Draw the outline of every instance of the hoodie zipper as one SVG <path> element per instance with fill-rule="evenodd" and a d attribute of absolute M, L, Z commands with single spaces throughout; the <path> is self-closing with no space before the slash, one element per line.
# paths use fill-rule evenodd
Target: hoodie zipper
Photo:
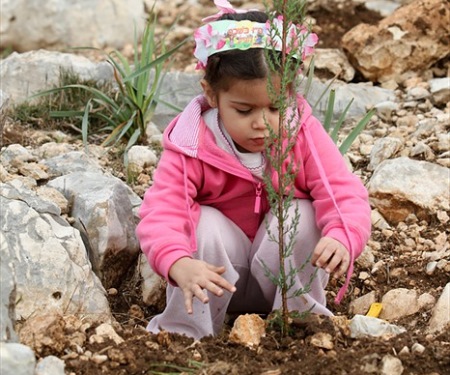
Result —
<path fill-rule="evenodd" d="M 262 184 L 263 183 L 259 182 L 256 187 L 256 196 L 254 209 L 254 213 L 256 214 L 260 214 L 261 210 L 261 200 L 262 188 Z"/>

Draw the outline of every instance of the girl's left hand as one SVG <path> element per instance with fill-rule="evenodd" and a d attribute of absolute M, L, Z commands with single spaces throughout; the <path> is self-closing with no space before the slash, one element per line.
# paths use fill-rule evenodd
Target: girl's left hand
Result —
<path fill-rule="evenodd" d="M 311 261 L 314 266 L 324 269 L 328 273 L 334 273 L 334 278 L 339 278 L 345 274 L 350 264 L 350 257 L 349 252 L 341 242 L 329 237 L 322 237 L 317 244 L 314 250 Z"/>

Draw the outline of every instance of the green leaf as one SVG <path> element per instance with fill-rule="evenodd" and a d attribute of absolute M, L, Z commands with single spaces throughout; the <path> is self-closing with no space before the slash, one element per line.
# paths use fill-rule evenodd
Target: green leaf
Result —
<path fill-rule="evenodd" d="M 328 102 L 327 109 L 325 115 L 325 120 L 324 118 L 323 126 L 327 132 L 328 133 L 330 129 L 331 125 L 331 120 L 333 116 L 335 99 L 335 91 L 333 88 L 330 92 Z"/>
<path fill-rule="evenodd" d="M 324 96 L 330 89 L 332 85 L 333 84 L 335 79 L 333 77 L 333 79 L 329 81 L 326 87 L 321 94 L 315 103 L 312 108 L 314 112 L 320 102 Z"/>
<path fill-rule="evenodd" d="M 181 112 L 182 110 L 183 109 L 171 103 L 161 99 L 158 99 L 157 102 L 159 104 L 163 104 L 168 107 L 176 111 Z"/>
<path fill-rule="evenodd" d="M 362 131 L 375 113 L 375 109 L 371 109 L 371 110 L 367 112 L 365 116 L 364 116 L 339 147 L 341 154 L 345 154 L 350 147 L 353 142 L 356 138 Z"/>
<path fill-rule="evenodd" d="M 331 137 L 335 143 L 337 142 L 338 138 L 338 134 L 341 127 L 344 121 L 348 111 L 350 107 L 354 100 L 354 98 L 352 98 L 344 110 L 333 128 L 333 130 L 331 134 Z"/>
<path fill-rule="evenodd" d="M 49 113 L 50 117 L 56 118 L 75 117 L 79 117 L 83 116 L 84 112 L 85 111 L 80 111 L 68 110 L 66 111 L 50 111 Z"/>
<path fill-rule="evenodd" d="M 88 137 L 89 117 L 89 113 L 91 109 L 92 104 L 91 103 L 92 100 L 90 99 L 87 104 L 85 108 L 84 114 L 82 120 L 82 128 L 81 126 L 83 144 L 85 148 L 86 153 L 88 149 Z"/>
<path fill-rule="evenodd" d="M 186 43 L 187 40 L 185 40 L 181 42 L 175 47 L 168 52 L 152 61 L 134 72 L 124 79 L 124 82 L 131 80 L 147 71 L 149 69 L 156 65 L 160 64 L 164 62 L 177 50 Z"/>

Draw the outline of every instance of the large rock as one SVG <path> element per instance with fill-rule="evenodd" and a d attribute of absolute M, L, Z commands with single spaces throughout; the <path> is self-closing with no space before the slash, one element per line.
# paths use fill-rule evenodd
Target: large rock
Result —
<path fill-rule="evenodd" d="M 450 209 L 450 201 L 448 193 L 450 189 L 450 169 L 429 162 L 412 160 L 406 157 L 402 157 L 383 161 L 375 170 L 368 186 L 371 204 L 391 223 L 397 223 L 405 220 L 408 215 L 414 213 L 418 218 L 427 220 L 439 211 L 446 211 Z"/>
<path fill-rule="evenodd" d="M 395 99 L 394 91 L 371 85 L 371 83 L 364 83 L 350 84 L 340 81 L 329 81 L 323 82 L 315 79 L 306 95 L 308 101 L 314 108 L 314 114 L 319 120 L 323 121 L 328 108 L 329 94 L 329 90 L 333 89 L 335 91 L 334 114 L 334 121 L 342 114 L 349 103 L 353 101 L 346 115 L 346 119 L 358 119 L 362 117 L 366 114 L 368 109 L 374 107 L 378 103 L 386 101 L 391 101 Z M 300 91 L 305 87 L 306 79 L 300 85 Z"/>
<path fill-rule="evenodd" d="M 142 202 L 123 181 L 115 177 L 93 172 L 75 172 L 57 178 L 49 182 L 48 186 L 58 189 L 72 203 L 70 214 L 77 221 L 73 224 L 85 235 L 85 242 L 89 250 L 90 260 L 94 270 L 101 279 L 105 288 L 108 288 L 119 285 L 123 277 L 140 252 L 139 244 L 135 234 L 136 219 L 133 208 Z"/>
<path fill-rule="evenodd" d="M 450 8 L 447 0 L 417 0 L 398 9 L 391 15 L 380 21 L 378 25 L 359 24 L 344 35 L 342 41 L 343 48 L 353 66 L 363 74 L 365 78 L 375 82 L 384 82 L 390 80 L 402 81 L 402 74 L 409 71 L 422 71 L 449 54 L 450 16 Z"/>
<path fill-rule="evenodd" d="M 47 314 L 51 311 L 62 314 L 79 314 L 87 320 L 111 320 L 110 311 L 104 288 L 92 270 L 79 232 L 60 217 L 60 210 L 56 204 L 41 199 L 18 180 L 14 180 L 0 185 L 0 205 L 2 209 L 2 217 L 0 232 L 2 245 L 1 264 L 11 265 L 14 273 L 9 280 L 1 280 L 9 285 L 13 282 L 14 288 L 2 289 L 2 293 L 11 293 L 7 296 L 2 296 L 2 301 L 12 298 L 15 320 L 24 319 L 42 314 Z M 2 314 L 2 327 L 4 318 Z M 6 277 L 2 272 L 2 278 Z"/>
<path fill-rule="evenodd" d="M 0 342 L 0 367 L 2 375 L 31 375 L 34 373 L 36 361 L 35 356 L 32 350 L 27 346 L 17 343 L 6 343 Z"/>
<path fill-rule="evenodd" d="M 314 57 L 314 68 L 316 73 L 320 73 L 330 79 L 335 78 L 348 82 L 353 80 L 355 73 L 355 69 L 350 64 L 347 57 L 341 49 L 333 48 L 317 48 L 314 55 L 304 61 L 307 66 Z"/>
<path fill-rule="evenodd" d="M 4 261 L 4 259 L 10 259 L 10 254 L 6 239 L 2 231 L 0 231 L 0 253 L 2 257 L 2 261 L 0 263 L 0 312 L 1 319 L 0 320 L 0 341 L 2 342 L 17 341 L 17 336 L 14 330 L 15 313 L 14 308 L 16 300 L 15 279 L 13 267 L 12 263 Z"/>
<path fill-rule="evenodd" d="M 79 77 L 79 83 L 90 80 L 98 82 L 99 84 L 111 81 L 113 77 L 111 65 L 105 62 L 96 63 L 91 61 L 85 57 L 67 53 L 54 52 L 43 50 L 38 50 L 21 54 L 15 53 L 0 61 L 0 79 L 2 88 L 9 97 L 11 104 L 19 104 L 28 100 L 31 95 L 43 90 L 61 86 L 61 72 L 70 72 Z"/>
<path fill-rule="evenodd" d="M 76 0 L 55 0 L 51 1 L 33 0 L 1 0 L 1 7 L 0 48 L 11 47 L 15 50 L 23 52 L 42 48 L 49 49 L 64 49 L 68 47 L 108 47 L 120 48 L 134 40 L 134 32 L 135 26 L 139 35 L 143 29 L 145 21 L 144 4 L 143 0 Z"/>

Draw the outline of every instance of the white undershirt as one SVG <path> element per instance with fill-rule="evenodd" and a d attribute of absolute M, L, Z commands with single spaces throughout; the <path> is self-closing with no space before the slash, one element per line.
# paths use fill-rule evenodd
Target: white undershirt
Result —
<path fill-rule="evenodd" d="M 262 178 L 265 167 L 265 158 L 263 152 L 247 153 L 241 153 L 236 147 L 232 139 L 219 119 L 217 108 L 213 108 L 202 114 L 203 119 L 208 127 L 214 134 L 216 142 L 219 147 L 237 158 L 243 166 L 247 168 L 255 177 Z"/>

